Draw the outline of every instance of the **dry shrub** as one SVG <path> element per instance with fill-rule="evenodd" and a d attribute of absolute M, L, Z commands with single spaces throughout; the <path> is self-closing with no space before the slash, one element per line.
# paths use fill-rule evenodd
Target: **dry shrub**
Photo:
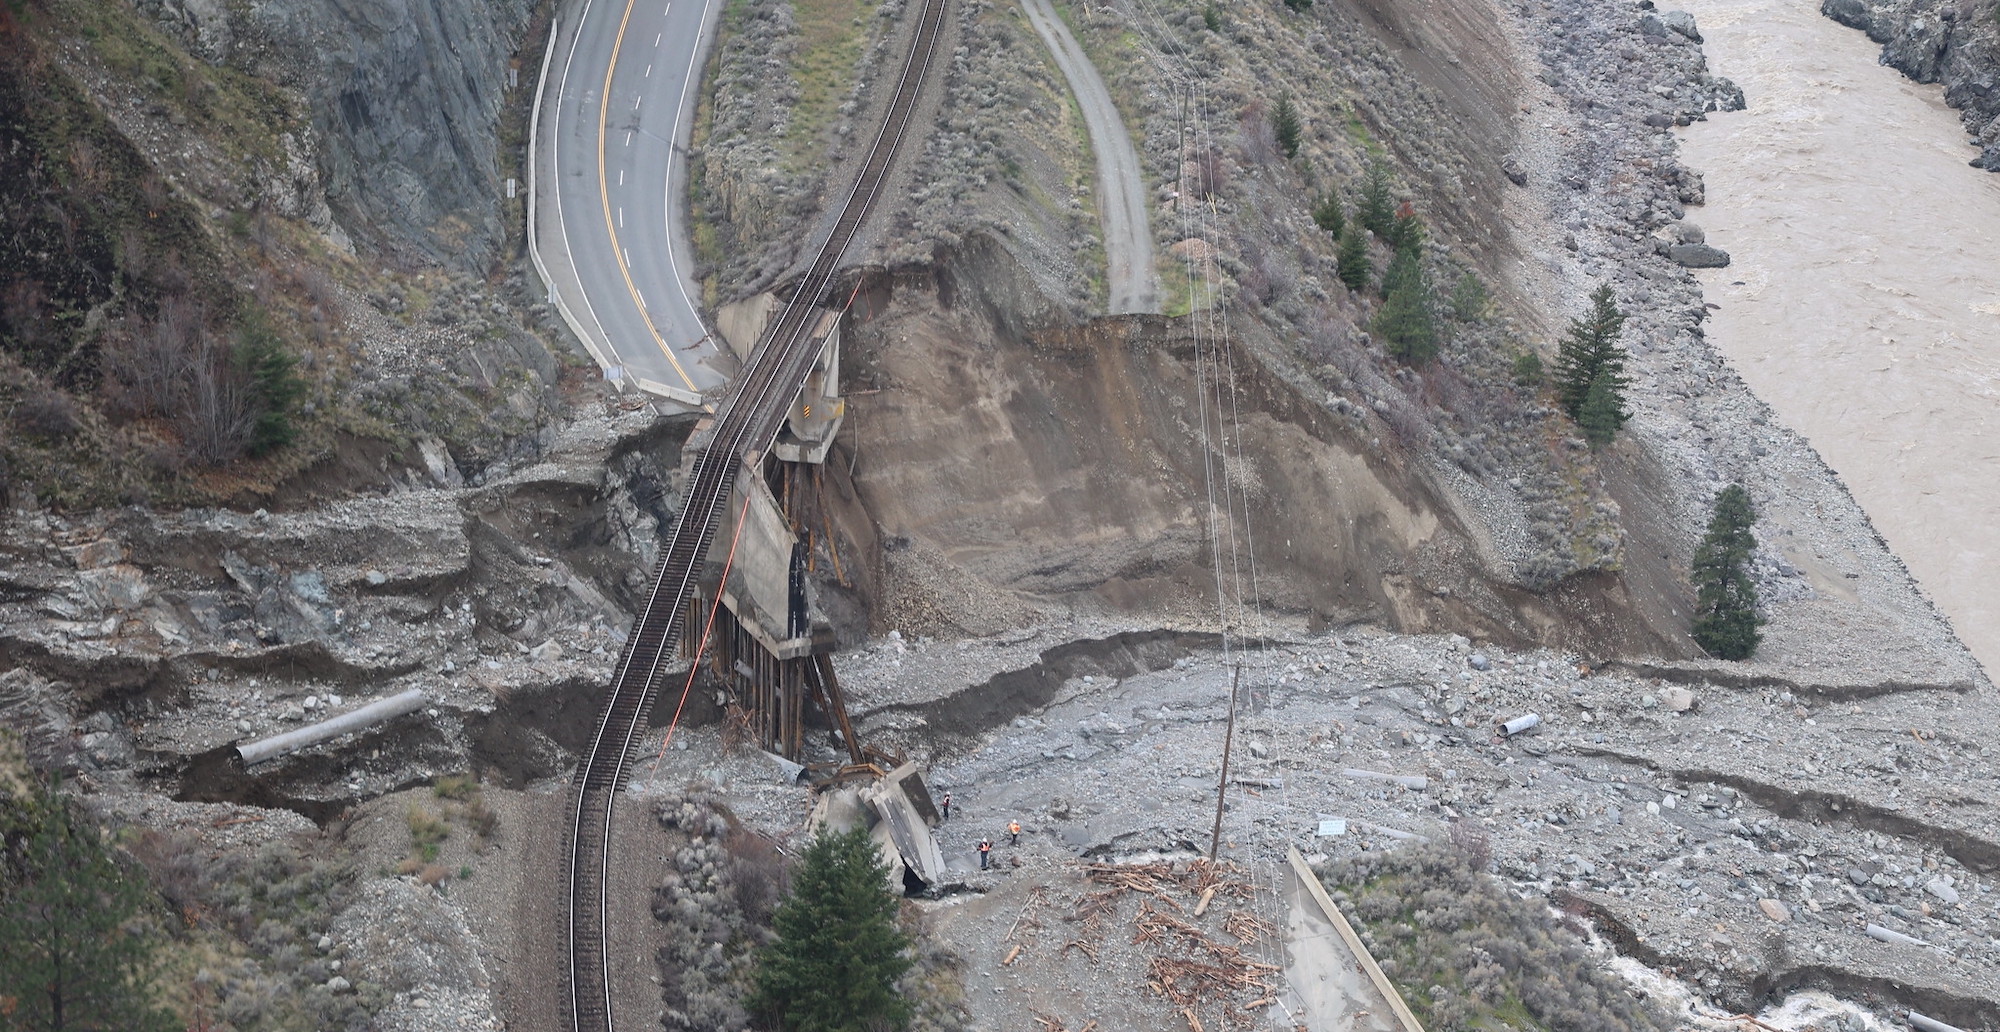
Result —
<path fill-rule="evenodd" d="M 128 852 L 146 868 L 159 892 L 190 925 L 196 924 L 205 909 L 204 898 L 211 892 L 218 870 L 196 836 L 185 831 L 164 832 L 148 829 L 127 844 Z"/>
<path fill-rule="evenodd" d="M 346 322 L 346 306 L 338 284 L 326 270 L 316 265 L 306 265 L 300 274 L 299 285 L 311 304 L 318 319 L 336 326 Z"/>
<path fill-rule="evenodd" d="M 1246 162 L 1255 165 L 1266 165 L 1281 158 L 1281 152 L 1264 103 L 1260 100 L 1254 100 L 1243 108 L 1239 116 L 1239 137 Z"/>
<path fill-rule="evenodd" d="M 755 925 L 768 925 L 775 908 L 788 891 L 788 871 L 783 857 L 768 837 L 737 827 L 726 835 L 724 845 L 729 855 L 729 871 L 738 904 L 746 920 Z"/>
<path fill-rule="evenodd" d="M 1662 1032 L 1672 1027 L 1670 1019 L 1651 1005 L 1634 999 L 1619 976 L 1609 970 L 1541 899 L 1516 897 L 1506 886 L 1471 863 L 1481 843 L 1455 835 L 1450 843 L 1421 843 L 1388 852 L 1372 852 L 1328 866 L 1320 874 L 1330 888 L 1338 888 L 1344 909 L 1363 926 L 1363 938 L 1404 992 L 1424 1027 L 1440 1030 L 1494 1028 L 1522 1009 L 1548 1032 L 1597 1032 L 1602 1029 Z"/>
<path fill-rule="evenodd" d="M 482 797 L 476 796 L 463 805 L 463 818 L 479 840 L 482 846 L 491 841 L 497 829 L 499 817 L 484 801 Z"/>
<path fill-rule="evenodd" d="M 416 874 L 424 869 L 425 865 L 422 861 L 414 857 L 405 857 L 395 868 L 397 874 L 405 876 Z"/>
<path fill-rule="evenodd" d="M 17 402 L 12 414 L 14 425 L 20 433 L 50 443 L 61 442 L 73 436 L 82 426 L 81 415 L 77 405 L 67 394 L 50 387 L 43 387 L 29 392 Z"/>
<path fill-rule="evenodd" d="M 114 409 L 130 416 L 169 416 L 175 412 L 202 338 L 206 335 L 208 318 L 204 306 L 187 295 L 176 295 L 161 299 L 153 321 L 125 327 L 107 341 L 105 358 L 107 395 Z"/>
<path fill-rule="evenodd" d="M 442 864 L 433 863 L 423 867 L 418 876 L 419 881 L 426 886 L 434 886 L 447 879 L 452 875 L 451 869 Z"/>
<path fill-rule="evenodd" d="M 1199 200 L 1206 201 L 1218 196 L 1227 184 L 1227 168 L 1225 156 L 1216 148 L 1209 148 L 1195 154 L 1189 192 Z"/>
<path fill-rule="evenodd" d="M 1451 849 L 1459 855 L 1469 869 L 1478 872 L 1486 871 L 1492 859 L 1491 841 L 1489 836 L 1472 823 L 1462 820 L 1453 823 L 1450 827 L 1448 839 Z"/>
<path fill-rule="evenodd" d="M 1401 396 L 1393 394 L 1386 399 L 1381 414 L 1395 438 L 1406 447 L 1417 447 L 1428 441 L 1432 429 L 1417 407 Z"/>

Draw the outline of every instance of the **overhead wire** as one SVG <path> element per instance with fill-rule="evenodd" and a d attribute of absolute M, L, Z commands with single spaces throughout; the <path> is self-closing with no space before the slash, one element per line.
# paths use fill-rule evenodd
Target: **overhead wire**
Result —
<path fill-rule="evenodd" d="M 1195 245 L 1181 248 L 1189 300 L 1188 325 L 1194 353 L 1210 549 L 1225 667 L 1242 662 L 1240 637 L 1250 623 L 1245 618 L 1244 565 L 1249 575 L 1248 605 L 1253 611 L 1262 664 L 1267 678 L 1277 669 L 1270 652 L 1273 637 L 1264 604 L 1250 500 L 1251 480 L 1244 457 L 1240 395 L 1229 316 L 1210 269 L 1220 248 L 1211 238 L 1215 182 L 1191 183 L 1186 171 L 1191 158 L 1187 136 L 1190 119 L 1196 128 L 1193 162 L 1199 176 L 1212 177 L 1220 172 L 1210 164 L 1218 160 L 1202 77 L 1185 47 L 1165 24 L 1152 0 L 1133 0 L 1135 9 L 1153 24 L 1135 23 L 1165 59 L 1183 112 L 1179 122 L 1175 201 L 1183 239 L 1196 238 L 1208 246 L 1198 258 Z M 1259 939 L 1265 959 L 1283 969 L 1284 904 L 1277 877 L 1261 877 L 1255 856 L 1247 863 L 1255 910 L 1267 921 L 1270 933 Z M 1224 514 L 1217 519 L 1214 437 L 1223 439 L 1221 490 Z M 1224 590 L 1220 538 L 1225 529 L 1230 538 L 1232 593 Z M 1290 817 L 1289 797 L 1264 806 L 1280 822 Z M 1291 1021 L 1297 1018 L 1281 993 L 1271 1015 L 1282 1009 Z M 1236 634 L 1232 637 L 1227 594 L 1233 594 Z M 1212 433 L 1208 408 L 1211 388 L 1216 403 Z M 1238 550 L 1237 503 L 1242 505 L 1241 546 Z M 1197 187 L 1208 187 L 1209 197 L 1190 196 Z M 1224 389 L 1228 392 L 1225 423 Z"/>

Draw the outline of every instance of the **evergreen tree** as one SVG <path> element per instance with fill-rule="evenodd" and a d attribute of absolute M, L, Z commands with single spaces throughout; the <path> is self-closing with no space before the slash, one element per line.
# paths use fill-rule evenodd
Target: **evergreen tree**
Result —
<path fill-rule="evenodd" d="M 1596 446 L 1608 444 L 1631 415 L 1623 409 L 1621 398 L 1612 383 L 1612 373 L 1601 371 L 1592 382 L 1577 416 L 1577 422 L 1587 441 Z"/>
<path fill-rule="evenodd" d="M 1406 205 L 1406 211 L 1393 217 L 1388 241 L 1397 252 L 1412 251 L 1421 254 L 1425 233 L 1425 229 L 1421 219 L 1412 211 L 1408 211 Z"/>
<path fill-rule="evenodd" d="M 1607 376 L 1607 388 L 1613 395 L 1621 412 L 1624 392 L 1630 381 L 1623 374 L 1626 352 L 1618 342 L 1625 317 L 1617 308 L 1611 287 L 1607 283 L 1591 294 L 1592 310 L 1584 318 L 1572 320 L 1559 350 L 1555 366 L 1556 389 L 1562 409 L 1573 419 L 1579 418 L 1593 383 L 1602 375 Z"/>
<path fill-rule="evenodd" d="M 1395 212 L 1387 166 L 1381 158 L 1371 161 L 1364 183 L 1361 198 L 1357 208 L 1356 217 L 1363 227 L 1385 241 L 1391 240 L 1394 229 Z"/>
<path fill-rule="evenodd" d="M 1690 576 L 1698 592 L 1692 635 L 1705 650 L 1721 659 L 1738 660 L 1750 658 L 1762 638 L 1757 628 L 1765 621 L 1758 613 L 1756 589 L 1746 570 L 1756 543 L 1751 530 L 1756 518 L 1749 496 L 1741 485 L 1731 485 L 1718 494 L 1707 532 L 1695 552 Z"/>
<path fill-rule="evenodd" d="M 1511 371 L 1514 382 L 1518 385 L 1526 387 L 1539 387 L 1542 383 L 1545 375 L 1544 364 L 1538 353 L 1528 349 L 1516 355 L 1512 363 Z"/>
<path fill-rule="evenodd" d="M 1451 293 L 1450 302 L 1453 316 L 1463 322 L 1471 323 L 1480 321 L 1486 316 L 1490 301 L 1489 295 L 1481 279 L 1474 273 L 1468 271 L 1461 276 Z"/>
<path fill-rule="evenodd" d="M 807 848 L 790 895 L 772 917 L 778 939 L 762 951 L 749 1008 L 775 1017 L 785 1032 L 867 1032 L 904 1027 L 911 1011 L 894 987 L 911 963 L 905 952 L 909 942 L 895 924 L 899 900 L 886 889 L 887 872 L 866 829 L 858 827 L 843 833 L 819 832 Z"/>
<path fill-rule="evenodd" d="M 1313 5 L 1314 0 L 1284 0 L 1285 5 L 1291 10 L 1295 12 L 1302 12 L 1310 9 Z"/>
<path fill-rule="evenodd" d="M 1358 293 L 1366 288 L 1373 271 L 1365 239 L 1357 222 L 1350 220 L 1344 225 L 1337 257 L 1338 276 L 1349 290 Z"/>
<path fill-rule="evenodd" d="M 1430 291 L 1415 252 L 1406 250 L 1397 255 L 1384 279 L 1385 302 L 1371 324 L 1371 330 L 1383 339 L 1385 351 L 1408 364 L 1420 364 L 1436 357 L 1438 347 L 1435 323 L 1431 311 Z"/>
<path fill-rule="evenodd" d="M 1315 222 L 1321 229 L 1330 235 L 1339 238 L 1343 236 L 1346 223 L 1343 207 L 1337 193 L 1330 192 L 1321 198 L 1315 206 L 1312 215 Z"/>
<path fill-rule="evenodd" d="M 8 1028 L 32 1032 L 162 1032 L 175 1028 L 172 1016 L 152 1003 L 149 986 L 155 944 L 143 917 L 151 894 L 145 882 L 122 869 L 94 826 L 71 809 L 52 789 L 39 800 L 39 826 L 21 837 L 4 877 L 4 903 L 0 903 L 0 1012 Z"/>
<path fill-rule="evenodd" d="M 230 355 L 237 372 L 247 384 L 254 416 L 247 449 L 251 455 L 262 455 L 289 445 L 295 437 L 293 418 L 307 386 L 297 373 L 297 360 L 260 310 L 252 310 L 239 329 Z"/>
<path fill-rule="evenodd" d="M 1296 158 L 1301 141 L 1302 129 L 1297 111 L 1288 94 L 1281 94 L 1275 108 L 1272 121 L 1274 134 L 1279 145 L 1288 159 Z"/>

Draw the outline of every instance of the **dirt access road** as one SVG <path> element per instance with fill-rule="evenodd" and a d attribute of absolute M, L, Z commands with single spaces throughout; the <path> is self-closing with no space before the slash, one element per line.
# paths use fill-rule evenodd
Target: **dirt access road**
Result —
<path fill-rule="evenodd" d="M 1032 26 L 1045 42 L 1075 96 L 1084 119 L 1097 164 L 1096 199 L 1102 227 L 1108 269 L 1109 315 L 1159 312 L 1158 288 L 1154 272 L 1153 247 L 1138 156 L 1122 119 L 1100 74 L 1047 0 L 1021 0 Z"/>

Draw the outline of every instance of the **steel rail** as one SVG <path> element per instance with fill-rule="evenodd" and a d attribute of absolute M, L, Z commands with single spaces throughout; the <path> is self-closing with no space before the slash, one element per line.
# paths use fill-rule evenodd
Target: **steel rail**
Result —
<path fill-rule="evenodd" d="M 700 575 L 703 561 L 740 468 L 767 453 L 819 350 L 811 335 L 814 312 L 838 273 L 845 254 L 880 195 L 934 59 L 947 0 L 926 0 L 886 115 L 833 224 L 790 299 L 767 328 L 734 390 L 719 408 L 710 442 L 697 457 L 680 519 L 653 572 L 652 587 L 621 653 L 591 741 L 574 778 L 565 836 L 568 848 L 568 1019 L 575 1032 L 614 1032 L 607 901 L 612 814 L 663 672 L 674 657 L 676 624 Z"/>

